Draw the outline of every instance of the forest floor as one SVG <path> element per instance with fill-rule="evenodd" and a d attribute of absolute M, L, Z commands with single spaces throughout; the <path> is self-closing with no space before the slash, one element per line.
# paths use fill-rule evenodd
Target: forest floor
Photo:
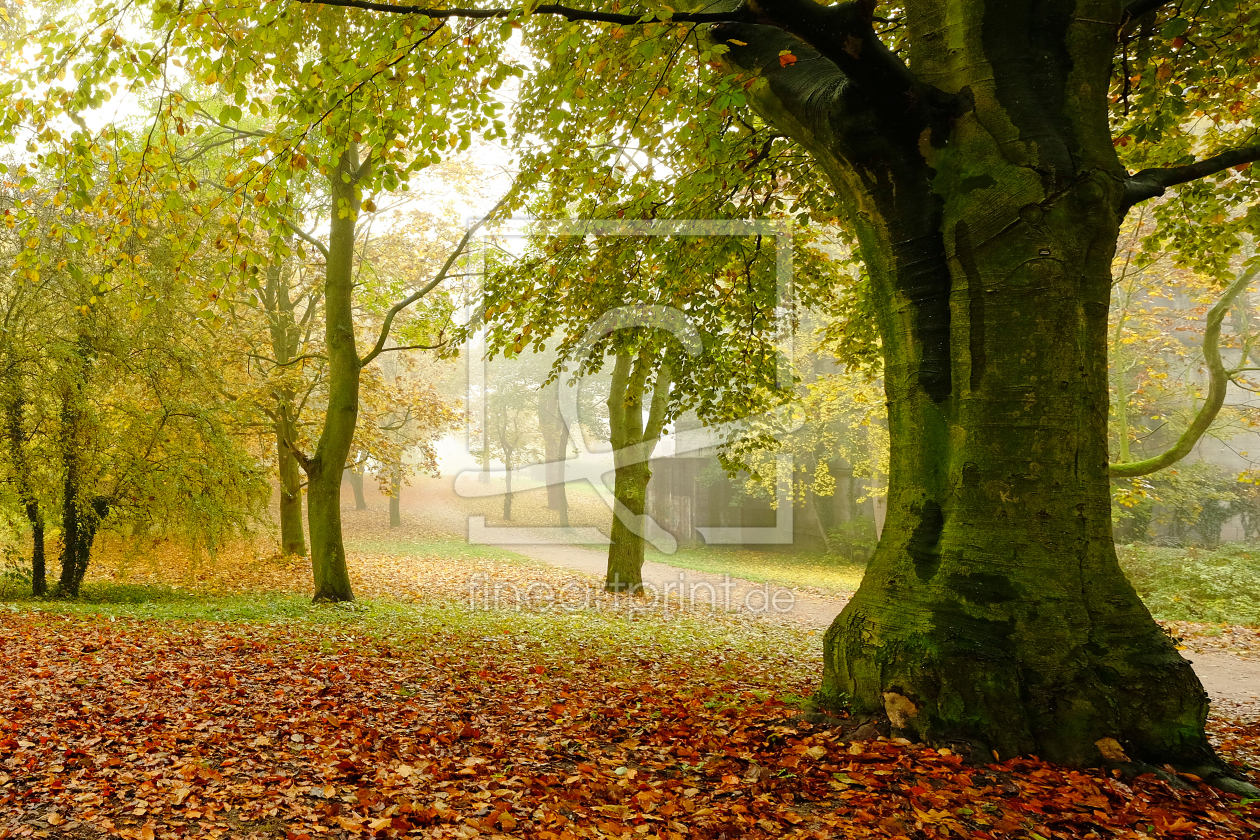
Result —
<path fill-rule="evenodd" d="M 751 580 L 731 592 L 791 592 L 794 606 L 812 597 L 820 611 L 713 608 L 706 598 L 623 599 L 600 592 L 598 571 L 526 556 L 538 548 L 467 545 L 460 537 L 464 507 L 437 504 L 423 485 L 407 493 L 403 528 L 388 529 L 385 500 L 372 497 L 369 511 L 346 511 L 350 566 L 358 603 L 333 607 L 309 606 L 309 566 L 250 545 L 222 551 L 213 561 L 170 546 L 106 540 L 82 602 L 50 602 L 0 595 L 0 838 L 117 836 L 135 840 L 243 837 L 300 839 L 365 837 L 658 838 L 696 840 L 743 837 L 859 838 L 1254 838 L 1260 835 L 1260 802 L 1241 800 L 1195 783 L 1179 791 L 1149 775 L 1131 779 L 998 756 L 992 764 L 968 765 L 957 755 L 891 738 L 874 727 L 816 726 L 800 719 L 801 703 L 816 688 L 822 628 L 843 602 L 843 592 L 826 586 L 812 592 Z M 1260 720 L 1253 707 L 1216 701 L 1208 729 L 1222 756 L 1254 781 L 1260 768 Z M 1258 640 L 1244 629 L 1178 627 L 1191 646 L 1212 641 L 1240 662 L 1257 662 Z M 518 522 L 529 526 L 530 504 L 522 503 Z"/>

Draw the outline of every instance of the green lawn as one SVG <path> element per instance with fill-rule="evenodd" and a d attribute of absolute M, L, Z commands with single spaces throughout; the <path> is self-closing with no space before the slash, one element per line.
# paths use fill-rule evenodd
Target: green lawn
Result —
<path fill-rule="evenodd" d="M 851 563 L 827 557 L 818 552 L 798 551 L 765 551 L 705 546 L 682 546 L 673 555 L 666 555 L 649 547 L 646 559 L 653 561 L 709 573 L 724 574 L 758 582 L 772 583 L 831 594 L 850 594 L 858 587 L 865 569 L 864 564 Z"/>

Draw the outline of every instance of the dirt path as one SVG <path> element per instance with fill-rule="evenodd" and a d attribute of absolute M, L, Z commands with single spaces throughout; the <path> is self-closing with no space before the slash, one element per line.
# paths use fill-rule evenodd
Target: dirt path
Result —
<path fill-rule="evenodd" d="M 714 605 L 773 620 L 789 621 L 814 630 L 824 631 L 848 600 L 800 592 L 786 587 L 711 574 L 650 561 L 644 565 L 644 581 L 650 597 L 674 599 L 690 597 L 698 605 Z M 1246 659 L 1223 652 L 1190 649 L 1185 653 L 1212 699 L 1221 710 L 1251 716 L 1260 716 L 1260 660 Z M 403 507 L 414 516 L 422 517 L 447 534 L 468 537 L 467 519 L 472 507 L 453 492 L 451 479 L 422 479 L 404 492 Z M 498 546 L 555 567 L 603 578 L 606 568 L 606 552 L 580 546 L 549 543 L 541 531 L 533 542 Z M 377 505 L 387 504 L 380 496 Z"/>

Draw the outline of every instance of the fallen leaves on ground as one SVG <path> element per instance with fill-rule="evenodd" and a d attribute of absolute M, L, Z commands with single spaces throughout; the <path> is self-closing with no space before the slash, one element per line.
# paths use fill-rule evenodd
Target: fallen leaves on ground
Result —
<path fill-rule="evenodd" d="M 1026 759 L 973 768 L 947 752 L 882 739 L 845 743 L 833 732 L 791 722 L 792 711 L 764 690 L 776 688 L 775 674 L 752 660 L 733 681 L 724 667 L 685 664 L 675 658 L 637 659 L 634 651 L 592 646 L 588 659 L 557 668 L 497 645 L 401 647 L 343 630 L 210 623 L 121 621 L 19 612 L 0 618 L 0 643 L 6 666 L 0 680 L 0 837 L 112 835 L 137 840 L 203 837 L 345 838 L 374 837 L 660 838 L 698 840 L 741 837 L 1062 838 L 1089 837 L 1245 838 L 1260 832 L 1260 810 L 1212 790 L 1175 791 L 1149 775 L 1130 782 Z"/>
<path fill-rule="evenodd" d="M 745 597 L 755 606 L 768 606 L 773 594 L 767 584 L 746 584 L 724 589 L 721 583 L 696 588 L 697 600 L 681 599 L 678 590 L 653 598 L 632 598 L 605 593 L 602 579 L 573 570 L 514 557 L 476 554 L 453 543 L 443 543 L 439 550 L 423 550 L 424 539 L 434 539 L 411 523 L 394 542 L 383 542 L 373 550 L 347 550 L 347 565 L 355 595 L 362 598 L 380 598 L 413 602 L 425 601 L 458 602 L 479 608 L 560 612 L 587 610 L 622 616 L 674 614 L 683 611 L 705 614 L 726 612 L 724 605 L 739 606 Z M 173 542 L 148 539 L 142 547 L 134 540 L 112 536 L 100 539 L 88 575 L 89 582 L 159 585 L 202 595 L 277 593 L 308 596 L 313 586 L 309 559 L 265 553 L 267 547 L 243 541 L 219 548 L 212 560 Z M 344 511 L 348 543 L 380 540 L 381 533 L 372 520 L 373 512 Z M 767 608 L 750 614 L 782 623 L 793 623 L 793 614 Z M 844 604 L 836 601 L 835 614 Z"/>
<path fill-rule="evenodd" d="M 1226 653 L 1246 659 L 1260 660 L 1260 628 L 1253 627 L 1209 624 L 1181 621 L 1162 621 L 1160 624 L 1189 648 L 1198 651 L 1214 651 Z"/>

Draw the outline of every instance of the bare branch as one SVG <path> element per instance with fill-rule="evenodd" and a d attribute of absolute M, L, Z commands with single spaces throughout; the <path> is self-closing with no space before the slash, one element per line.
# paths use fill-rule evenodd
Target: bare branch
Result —
<path fill-rule="evenodd" d="M 1150 474 L 1173 464 L 1190 453 L 1216 418 L 1224 402 L 1232 372 L 1225 369 L 1220 353 L 1219 338 L 1223 319 L 1235 301 L 1260 272 L 1259 266 L 1241 274 L 1226 290 L 1222 297 L 1209 312 L 1204 335 L 1204 354 L 1209 373 L 1209 389 L 1207 399 L 1190 425 L 1173 446 L 1161 454 L 1141 461 L 1109 465 L 1109 472 L 1111 476 L 1132 477 Z"/>
<path fill-rule="evenodd" d="M 591 11 L 554 4 L 543 4 L 534 8 L 530 13 L 558 16 L 570 21 L 602 22 L 626 25 L 632 25 L 664 18 L 681 23 L 714 23 L 728 21 L 752 22 L 752 14 L 742 6 L 734 11 L 711 13 L 668 12 L 664 10 L 657 12 L 648 11 L 641 14 L 623 14 Z M 525 18 L 524 8 L 436 8 L 373 2 L 369 0 L 298 0 L 298 2 L 316 5 L 325 5 L 404 15 L 418 15 L 434 19 L 460 18 L 475 19 Z"/>
<path fill-rule="evenodd" d="M 322 354 L 305 354 L 294 358 L 282 363 L 266 357 L 253 354 L 249 354 L 255 358 L 269 362 L 276 367 L 286 367 L 308 360 L 316 360 L 327 361 L 327 356 Z"/>
<path fill-rule="evenodd" d="M 400 346 L 388 346 L 383 348 L 381 353 L 397 351 L 416 350 L 431 350 L 443 348 L 449 344 L 449 341 L 443 341 L 433 345 L 425 345 L 419 344 Z"/>
<path fill-rule="evenodd" d="M 1192 164 L 1165 168 L 1154 168 L 1142 170 L 1126 179 L 1123 210 L 1127 210 L 1139 202 L 1163 195 L 1168 187 L 1186 183 L 1206 177 L 1236 166 L 1260 160 L 1260 141 L 1224 151 Z"/>
<path fill-rule="evenodd" d="M 360 366 L 365 367 L 384 351 L 394 319 L 401 312 L 422 298 L 444 281 L 457 260 L 464 252 L 476 231 L 503 208 L 516 193 L 514 184 L 490 211 L 468 229 L 452 251 L 434 279 L 411 295 L 394 305 L 387 313 L 377 340 L 372 350 L 360 360 Z"/>

